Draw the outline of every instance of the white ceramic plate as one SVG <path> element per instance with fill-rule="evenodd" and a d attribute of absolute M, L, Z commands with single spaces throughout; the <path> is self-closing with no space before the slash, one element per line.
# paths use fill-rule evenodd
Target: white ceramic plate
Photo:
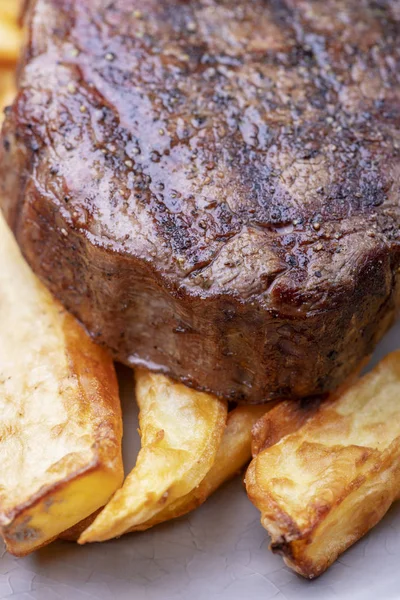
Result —
<path fill-rule="evenodd" d="M 344 554 L 325 575 L 312 582 L 305 581 L 285 567 L 280 557 L 274 556 L 268 551 L 268 539 L 259 522 L 259 513 L 247 499 L 241 480 L 237 478 L 215 494 L 203 507 L 185 518 L 160 526 L 148 532 L 127 536 L 116 541 L 79 547 L 74 544 L 57 542 L 27 558 L 17 559 L 2 551 L 0 561 L 0 597 L 16 600 L 213 600 L 375 600 L 398 600 L 400 596 L 400 505 L 394 506 L 382 522 L 361 541 Z M 137 420 L 129 370 L 122 370 L 121 375 L 125 433 L 124 451 L 127 470 L 134 464 L 139 442 L 136 432 Z M 400 322 L 380 345 L 374 357 L 374 361 L 400 346 Z"/>

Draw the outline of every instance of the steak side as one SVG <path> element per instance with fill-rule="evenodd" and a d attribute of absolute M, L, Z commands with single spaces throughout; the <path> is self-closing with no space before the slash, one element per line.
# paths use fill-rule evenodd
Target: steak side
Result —
<path fill-rule="evenodd" d="M 85 325 L 95 339 L 109 347 L 115 358 L 129 365 L 144 364 L 198 388 L 241 402 L 260 402 L 279 397 L 303 397 L 327 392 L 339 385 L 372 349 L 397 316 L 400 305 L 400 8 L 399 0 L 153 0 L 90 0 L 34 0 L 27 15 L 28 37 L 19 73 L 19 96 L 8 111 L 3 130 L 0 169 L 2 208 L 30 265 L 52 291 Z"/>

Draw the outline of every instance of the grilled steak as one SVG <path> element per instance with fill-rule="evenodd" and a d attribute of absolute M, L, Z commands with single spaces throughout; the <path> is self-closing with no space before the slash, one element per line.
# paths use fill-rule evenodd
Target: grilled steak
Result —
<path fill-rule="evenodd" d="M 30 4 L 28 42 L 20 69 L 19 94 L 4 123 L 0 176 L 3 210 L 28 261 L 53 292 L 119 360 L 130 365 L 145 364 L 192 385 L 238 401 L 258 402 L 282 396 L 301 397 L 323 393 L 337 386 L 374 347 L 396 316 L 400 303 L 400 0 L 175 0 L 37 0 Z"/>

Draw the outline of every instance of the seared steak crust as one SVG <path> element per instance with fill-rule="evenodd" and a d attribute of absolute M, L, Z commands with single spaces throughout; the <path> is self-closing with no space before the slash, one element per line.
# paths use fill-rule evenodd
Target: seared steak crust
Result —
<path fill-rule="evenodd" d="M 30 8 L 28 42 L 20 70 L 20 92 L 5 121 L 0 175 L 3 210 L 30 264 L 54 293 L 120 361 L 130 364 L 147 364 L 189 384 L 239 401 L 258 402 L 282 396 L 301 397 L 323 393 L 337 386 L 373 348 L 395 317 L 400 304 L 400 0 L 137 0 L 35 0 Z"/>

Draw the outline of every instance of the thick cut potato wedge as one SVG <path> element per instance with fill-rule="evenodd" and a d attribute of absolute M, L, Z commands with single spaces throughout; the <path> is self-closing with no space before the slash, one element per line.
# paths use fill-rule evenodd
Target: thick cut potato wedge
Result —
<path fill-rule="evenodd" d="M 196 509 L 208 499 L 220 486 L 233 477 L 247 465 L 251 458 L 251 431 L 254 424 L 263 414 L 273 406 L 271 402 L 271 405 L 243 406 L 236 408 L 228 414 L 226 427 L 213 465 L 201 483 L 189 493 L 163 509 L 151 519 L 129 531 L 143 531 L 166 521 L 180 517 Z M 76 541 L 80 535 L 91 523 L 97 515 L 93 515 L 91 519 L 86 520 L 62 534 L 59 538 L 69 541 Z"/>
<path fill-rule="evenodd" d="M 23 2 L 26 0 L 0 0 L 0 21 L 8 21 L 16 25 L 18 24 L 21 14 L 23 7 Z"/>
<path fill-rule="evenodd" d="M 117 491 L 113 498 L 79 539 L 80 543 L 103 541 L 120 535 L 152 518 L 162 510 L 198 486 L 212 466 L 225 428 L 227 413 L 227 403 L 214 396 L 199 392 L 173 381 L 162 375 L 154 374 L 142 369 L 136 369 L 136 397 L 140 410 L 139 419 L 142 447 L 138 455 L 136 466 L 127 478 L 121 490 Z"/>
<path fill-rule="evenodd" d="M 86 517 L 105 504 L 122 482 L 123 472 L 121 453 L 122 424 L 116 377 L 113 364 L 107 353 L 93 344 L 82 328 L 52 297 L 26 265 L 0 213 L 0 495 L 0 529 L 10 552 L 16 555 L 25 555 L 50 541 L 63 531 Z"/>
<path fill-rule="evenodd" d="M 7 63 L 15 63 L 18 59 L 20 51 L 22 39 L 22 34 L 20 28 L 10 20 L 3 18 L 2 20 L 0 13 L 0 64 Z"/>
<path fill-rule="evenodd" d="M 0 127 L 4 117 L 4 108 L 12 103 L 15 96 L 16 91 L 15 86 L 15 74 L 13 68 L 7 69 L 0 69 Z"/>
<path fill-rule="evenodd" d="M 327 569 L 341 553 L 361 537 L 380 520 L 400 493 L 400 350 L 390 355 L 371 372 L 341 394 L 325 401 L 311 418 L 299 429 L 283 438 L 275 445 L 265 449 L 253 459 L 246 474 L 246 486 L 249 497 L 262 513 L 261 522 L 272 537 L 271 549 L 283 555 L 288 565 L 307 578 L 314 578 Z M 281 420 L 283 413 L 275 413 Z M 268 414 L 272 419 L 274 411 Z M 278 421 L 275 426 L 278 431 Z"/>
<path fill-rule="evenodd" d="M 91 525 L 97 516 L 101 511 L 103 507 L 102 507 L 91 515 L 65 531 L 60 534 L 58 539 L 65 541 L 72 542 L 77 542 L 82 533 Z"/>
<path fill-rule="evenodd" d="M 184 515 L 196 509 L 202 504 L 224 483 L 233 477 L 248 464 L 251 458 L 251 432 L 253 424 L 271 407 L 268 405 L 242 406 L 235 409 L 228 414 L 227 424 L 213 465 L 201 483 L 190 492 L 163 509 L 148 521 L 131 529 L 130 531 L 143 531 L 161 523 Z"/>
<path fill-rule="evenodd" d="M 3 114 L 4 108 L 12 103 L 16 92 L 15 85 L 15 64 L 18 58 L 22 39 L 22 32 L 18 25 L 18 21 L 22 8 L 22 2 L 19 0 L 0 0 L 0 126 L 3 120 Z"/>
<path fill-rule="evenodd" d="M 255 423 L 252 429 L 252 453 L 253 457 L 257 455 L 263 450 L 275 444 L 287 435 L 296 431 L 303 425 L 317 412 L 321 402 L 318 398 L 305 401 L 282 401 L 273 407 L 271 411 L 265 412 L 263 416 Z"/>
<path fill-rule="evenodd" d="M 296 432 L 301 427 L 317 412 L 323 400 L 322 398 L 317 397 L 294 402 L 290 400 L 278 402 L 272 409 L 266 412 L 255 424 L 252 431 L 252 453 L 253 457 L 260 453 L 263 449 L 267 448 L 275 444 L 288 434 Z M 339 388 L 335 391 L 334 396 L 340 396 L 352 386 L 358 379 L 361 372 L 368 365 L 369 357 L 360 362 L 356 369 Z"/>

